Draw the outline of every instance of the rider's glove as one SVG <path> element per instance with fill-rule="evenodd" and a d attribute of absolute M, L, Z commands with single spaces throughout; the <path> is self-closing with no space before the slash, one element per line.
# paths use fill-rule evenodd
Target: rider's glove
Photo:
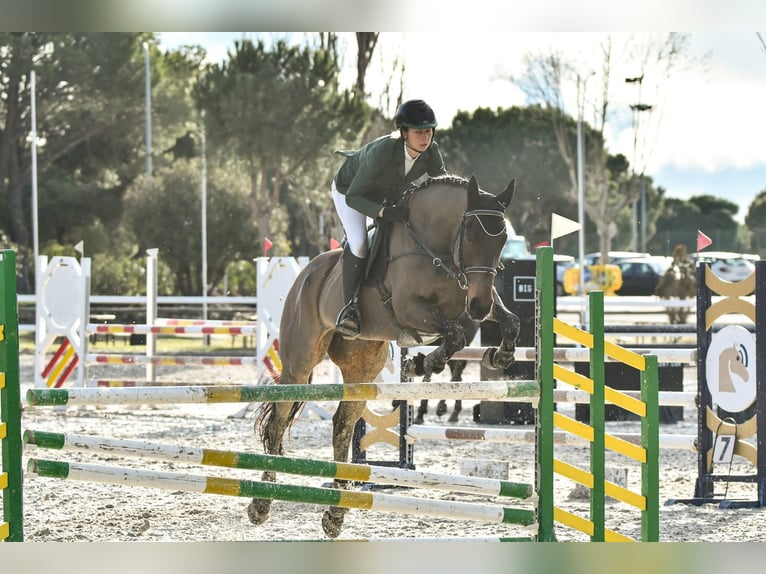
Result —
<path fill-rule="evenodd" d="M 409 215 L 409 210 L 407 206 L 399 204 L 401 205 L 389 206 L 385 207 L 381 219 L 384 221 L 394 222 L 399 221 L 403 221 L 407 219 Z"/>

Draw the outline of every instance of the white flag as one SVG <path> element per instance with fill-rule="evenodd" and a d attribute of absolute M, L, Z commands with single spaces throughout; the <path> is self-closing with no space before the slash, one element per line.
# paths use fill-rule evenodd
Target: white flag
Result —
<path fill-rule="evenodd" d="M 81 240 L 76 244 L 74 246 L 74 250 L 82 255 L 84 255 L 84 242 L 85 241 Z"/>
<path fill-rule="evenodd" d="M 552 214 L 551 235 L 551 245 L 553 244 L 553 240 L 579 230 L 582 226 L 579 222 L 568 219 L 555 213 Z"/>

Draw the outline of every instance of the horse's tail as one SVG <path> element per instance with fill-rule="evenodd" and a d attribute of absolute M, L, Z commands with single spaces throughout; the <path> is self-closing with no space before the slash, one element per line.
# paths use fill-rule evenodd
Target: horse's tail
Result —
<path fill-rule="evenodd" d="M 266 431 L 268 425 L 271 419 L 274 415 L 275 406 L 275 402 L 264 402 L 259 408 L 255 420 L 254 427 L 257 433 L 260 437 L 264 448 L 266 452 L 271 452 L 269 448 L 269 435 Z M 289 412 L 287 429 L 288 433 L 304 409 L 306 402 L 293 402 Z M 309 377 L 307 384 L 311 384 L 313 377 L 313 372 Z"/>

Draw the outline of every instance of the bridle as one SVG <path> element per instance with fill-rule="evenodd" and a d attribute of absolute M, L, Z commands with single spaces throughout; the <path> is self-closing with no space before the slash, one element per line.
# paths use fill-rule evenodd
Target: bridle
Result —
<path fill-rule="evenodd" d="M 419 238 L 408 220 L 403 222 L 416 244 L 432 258 L 432 264 L 444 270 L 450 279 L 456 279 L 460 288 L 464 291 L 468 289 L 467 273 L 485 273 L 493 277 L 497 275 L 498 268 L 478 265 L 466 266 L 464 260 L 464 240 L 467 219 L 475 217 L 486 237 L 496 237 L 506 232 L 504 224 L 496 234 L 489 231 L 480 217 L 495 217 L 504 218 L 504 211 L 487 209 L 477 209 L 467 211 L 462 216 L 458 233 L 456 237 L 451 255 L 454 268 L 458 268 L 456 272 L 444 263 L 444 258 L 437 255 L 426 246 Z M 504 268 L 500 262 L 499 269 Z"/>

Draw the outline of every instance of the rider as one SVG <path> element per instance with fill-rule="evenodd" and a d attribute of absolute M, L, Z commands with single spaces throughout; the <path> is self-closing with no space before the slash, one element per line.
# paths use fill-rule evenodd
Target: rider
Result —
<path fill-rule="evenodd" d="M 347 240 L 342 257 L 343 294 L 345 303 L 337 319 L 336 329 L 347 337 L 357 337 L 361 329 L 361 320 L 357 300 L 368 250 L 367 237 L 367 217 L 391 222 L 406 220 L 408 216 L 407 206 L 398 203 L 407 187 L 425 176 L 446 175 L 446 168 L 437 144 L 433 139 L 434 129 L 437 125 L 433 109 L 424 100 L 408 100 L 399 107 L 395 119 L 395 125 L 399 132 L 379 137 L 348 156 L 333 179 L 332 191 L 335 207 L 344 229 Z"/>

